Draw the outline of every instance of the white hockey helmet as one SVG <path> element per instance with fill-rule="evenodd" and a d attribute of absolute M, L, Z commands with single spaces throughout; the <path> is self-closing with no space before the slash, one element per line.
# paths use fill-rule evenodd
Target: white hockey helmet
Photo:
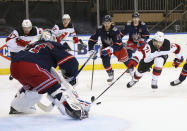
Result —
<path fill-rule="evenodd" d="M 32 24 L 30 20 L 28 19 L 24 19 L 22 23 L 22 27 L 25 28 L 32 27 Z"/>
<path fill-rule="evenodd" d="M 69 14 L 64 14 L 62 18 L 63 19 L 71 19 Z"/>
<path fill-rule="evenodd" d="M 41 35 L 40 40 L 47 41 L 56 41 L 56 39 L 55 35 L 52 33 L 53 32 L 48 29 L 46 29 L 46 31 L 45 29 Z"/>
<path fill-rule="evenodd" d="M 160 31 L 156 32 L 153 38 L 155 40 L 163 43 L 164 41 L 164 33 L 162 32 L 158 32 Z"/>

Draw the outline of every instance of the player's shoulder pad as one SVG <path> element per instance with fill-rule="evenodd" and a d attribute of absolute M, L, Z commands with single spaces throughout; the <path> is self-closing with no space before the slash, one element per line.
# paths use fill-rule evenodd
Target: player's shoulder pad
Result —
<path fill-rule="evenodd" d="M 126 25 L 128 26 L 131 25 L 132 21 L 127 21 Z"/>
<path fill-rule="evenodd" d="M 146 23 L 142 21 L 139 23 L 144 26 L 145 24 L 146 26 Z"/>
<path fill-rule="evenodd" d="M 100 25 L 100 27 L 99 25 L 97 29 L 102 29 L 103 26 Z"/>

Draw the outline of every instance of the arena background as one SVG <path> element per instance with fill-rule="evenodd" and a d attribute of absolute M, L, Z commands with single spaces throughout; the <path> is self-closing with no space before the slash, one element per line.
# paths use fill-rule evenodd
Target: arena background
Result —
<path fill-rule="evenodd" d="M 166 38 L 168 38 L 173 42 L 180 44 L 185 55 L 183 56 L 187 56 L 185 52 L 187 48 L 187 28 L 187 0 L 0 0 L 0 66 L 0 74 L 9 74 L 9 64 L 10 66 L 9 56 L 10 56 L 8 48 L 6 45 L 5 39 L 11 32 L 15 27 L 20 26 L 23 19 L 27 18 L 31 19 L 34 25 L 45 28 L 51 28 L 57 23 L 61 23 L 61 18 L 64 13 L 70 14 L 72 21 L 74 25 L 79 38 L 83 39 L 84 43 L 87 44 L 90 34 L 92 34 L 98 26 L 102 24 L 102 17 L 107 14 L 111 15 L 115 25 L 121 29 L 125 23 L 131 19 L 131 15 L 134 11 L 138 11 L 140 13 L 140 17 L 142 21 L 146 22 L 150 32 L 152 34 L 159 30 L 166 33 Z M 80 63 L 80 65 L 85 61 L 88 56 L 87 51 L 86 45 L 83 51 L 79 52 L 71 52 L 76 56 Z M 124 68 L 123 64 L 119 63 L 115 58 L 112 58 L 112 63 L 114 68 Z M 97 59 L 96 64 L 96 69 L 103 69 L 101 63 L 101 59 Z M 171 67 L 171 63 L 174 57 L 172 54 L 165 67 Z M 91 69 L 91 60 L 86 67 L 85 70 Z M 76 49 L 78 47 L 69 42 L 72 48 Z M 124 43 L 127 39 L 127 36 L 123 40 Z"/>

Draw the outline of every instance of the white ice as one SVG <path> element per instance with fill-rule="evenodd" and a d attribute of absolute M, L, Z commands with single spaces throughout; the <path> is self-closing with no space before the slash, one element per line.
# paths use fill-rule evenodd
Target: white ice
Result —
<path fill-rule="evenodd" d="M 178 78 L 181 68 L 169 68 L 163 70 L 162 74 L 159 80 L 159 89 L 155 90 L 151 89 L 151 80 L 152 74 L 151 72 L 145 73 L 142 79 L 133 87 L 129 89 L 125 87 L 127 83 L 131 78 L 127 73 L 97 101 L 102 101 L 102 104 L 93 106 L 90 112 L 90 118 L 83 120 L 73 120 L 69 118 L 63 116 L 55 109 L 49 113 L 44 112 L 38 109 L 37 114 L 23 115 L 14 115 L 12 116 L 8 115 L 11 100 L 12 100 L 15 94 L 21 85 L 15 80 L 11 81 L 8 80 L 8 75 L 0 76 L 0 131 L 70 131 L 187 131 L 187 81 L 184 81 L 180 86 L 172 87 L 168 84 L 172 81 Z M 105 71 L 101 70 L 100 71 L 96 70 L 94 76 L 94 83 L 92 92 L 90 89 L 91 71 L 84 71 L 80 73 L 79 78 L 79 83 L 76 88 L 82 98 L 90 101 L 90 97 L 93 95 L 97 97 L 108 85 L 106 81 L 107 75 Z M 116 78 L 125 70 L 115 70 L 115 76 Z M 45 102 L 48 100 L 44 98 L 42 101 Z"/>

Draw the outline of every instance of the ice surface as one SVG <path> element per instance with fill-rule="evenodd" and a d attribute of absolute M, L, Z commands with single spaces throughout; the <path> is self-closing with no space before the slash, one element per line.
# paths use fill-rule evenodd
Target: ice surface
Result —
<path fill-rule="evenodd" d="M 131 80 L 130 74 L 126 74 L 110 89 L 97 101 L 102 101 L 102 105 L 94 106 L 93 107 L 90 112 L 90 118 L 81 121 L 73 120 L 69 118 L 62 116 L 55 108 L 51 113 L 46 113 L 38 109 L 37 114 L 23 115 L 17 116 L 19 115 L 10 116 L 8 115 L 10 102 L 21 85 L 15 80 L 11 81 L 8 80 L 8 75 L 0 76 L 0 123 L 0 131 L 70 131 L 187 131 L 187 127 L 186 123 L 187 119 L 187 80 L 180 85 L 175 87 L 172 87 L 169 85 L 170 81 L 177 79 L 180 73 L 181 68 L 174 69 L 175 68 L 163 69 L 158 85 L 159 89 L 155 90 L 151 89 L 151 80 L 152 72 L 145 73 L 141 80 L 133 87 L 129 89 L 126 86 L 127 82 Z M 81 72 L 79 76 L 79 82 L 76 88 L 83 99 L 90 101 L 90 97 L 93 95 L 97 97 L 108 85 L 107 81 L 106 83 L 107 76 L 106 72 L 102 70 L 100 71 L 96 70 L 94 76 L 94 80 L 93 91 L 90 90 L 91 76 L 91 71 Z M 125 70 L 115 70 L 115 77 L 118 77 Z M 45 95 L 41 102 L 47 102 Z"/>

